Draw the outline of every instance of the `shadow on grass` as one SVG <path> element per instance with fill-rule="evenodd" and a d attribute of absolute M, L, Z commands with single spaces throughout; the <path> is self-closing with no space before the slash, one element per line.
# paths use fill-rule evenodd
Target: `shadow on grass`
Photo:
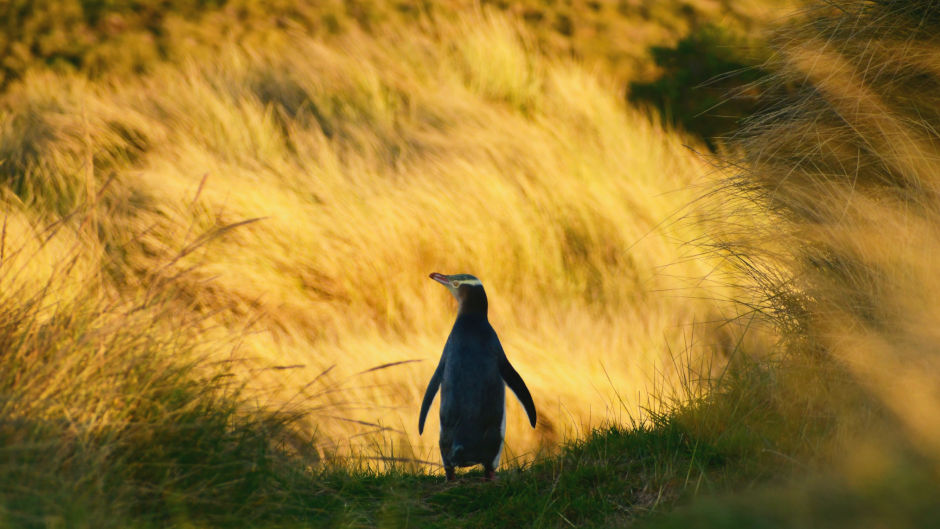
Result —
<path fill-rule="evenodd" d="M 658 79 L 648 82 L 634 82 L 629 85 L 628 100 L 632 103 L 642 103 L 650 105 L 658 111 L 664 121 L 698 136 L 714 151 L 720 138 L 732 135 L 740 126 L 741 121 L 758 111 L 764 88 L 761 83 L 769 74 L 762 66 L 767 60 L 768 52 L 758 43 L 747 41 L 742 37 L 716 26 L 706 25 L 695 29 L 673 47 L 654 46 L 649 49 L 652 60 L 663 71 Z"/>

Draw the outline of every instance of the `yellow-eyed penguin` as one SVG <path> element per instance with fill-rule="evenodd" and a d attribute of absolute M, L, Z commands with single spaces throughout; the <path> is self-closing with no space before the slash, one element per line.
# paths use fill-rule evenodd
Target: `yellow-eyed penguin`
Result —
<path fill-rule="evenodd" d="M 433 272 L 429 277 L 446 286 L 458 301 L 458 315 L 445 345 L 439 363 L 426 389 L 419 416 L 419 434 L 423 432 L 426 417 L 439 385 L 441 390 L 440 409 L 440 449 L 447 480 L 455 480 L 454 468 L 482 464 L 488 481 L 493 478 L 501 456 L 505 427 L 505 385 L 509 386 L 524 407 L 533 428 L 536 424 L 536 408 L 525 383 L 507 359 L 496 333 L 487 319 L 487 299 L 481 281 L 470 274 L 445 275 Z"/>

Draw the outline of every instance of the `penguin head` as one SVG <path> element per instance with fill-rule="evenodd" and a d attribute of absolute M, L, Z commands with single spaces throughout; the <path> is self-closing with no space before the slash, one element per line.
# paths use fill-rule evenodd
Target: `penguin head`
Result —
<path fill-rule="evenodd" d="M 432 273 L 429 277 L 446 286 L 451 293 L 457 300 L 459 305 L 458 313 L 481 312 L 485 315 L 487 308 L 487 302 L 486 295 L 480 280 L 474 276 L 469 274 L 464 274 L 446 275 L 438 273 Z"/>

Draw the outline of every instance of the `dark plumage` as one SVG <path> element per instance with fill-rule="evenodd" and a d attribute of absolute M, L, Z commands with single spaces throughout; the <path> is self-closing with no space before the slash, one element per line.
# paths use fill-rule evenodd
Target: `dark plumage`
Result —
<path fill-rule="evenodd" d="M 505 384 L 509 386 L 525 408 L 531 425 L 536 426 L 536 409 L 525 383 L 509 362 L 487 317 L 487 298 L 481 282 L 472 275 L 462 274 L 449 276 L 435 273 L 429 276 L 447 287 L 459 302 L 458 315 L 444 348 L 440 361 L 430 381 L 424 396 L 419 417 L 419 433 L 423 432 L 426 417 L 437 390 L 441 388 L 440 417 L 441 430 L 439 443 L 447 480 L 454 480 L 454 468 L 483 464 L 487 479 L 492 479 L 501 455 L 505 426 Z"/>

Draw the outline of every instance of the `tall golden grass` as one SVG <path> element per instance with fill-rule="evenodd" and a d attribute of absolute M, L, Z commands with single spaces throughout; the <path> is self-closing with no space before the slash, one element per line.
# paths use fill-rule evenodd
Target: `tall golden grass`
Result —
<path fill-rule="evenodd" d="M 799 390 L 818 400 L 839 400 L 840 374 L 847 374 L 862 391 L 829 411 L 860 417 L 871 428 L 870 416 L 888 412 L 888 428 L 867 429 L 862 436 L 852 427 L 849 441 L 852 469 L 889 467 L 883 444 L 899 437 L 935 462 L 940 461 L 940 368 L 938 361 L 937 257 L 940 250 L 940 136 L 940 98 L 940 44 L 936 39 L 940 15 L 934 2 L 870 2 L 828 2 L 811 14 L 809 23 L 784 30 L 777 36 L 778 84 L 791 87 L 791 95 L 779 101 L 743 133 L 744 166 L 735 188 L 766 216 L 738 235 L 747 268 L 770 295 L 771 303 L 764 307 L 780 324 L 792 352 L 813 360 L 815 386 L 805 385 Z"/>
<path fill-rule="evenodd" d="M 705 283 L 721 262 L 696 256 L 683 242 L 702 236 L 689 203 L 709 168 L 681 138 L 620 101 L 617 86 L 586 73 L 577 63 L 542 57 L 516 21 L 479 13 L 372 36 L 356 32 L 328 43 L 297 33 L 265 49 L 231 47 L 212 61 L 160 66 L 144 78 L 91 81 L 66 74 L 30 73 L 3 96 L 0 138 L 5 211 L 4 248 L 22 249 L 3 260 L 5 288 L 40 289 L 52 278 L 64 249 L 77 248 L 76 265 L 56 289 L 94 289 L 103 299 L 131 300 L 155 290 L 154 282 L 173 280 L 175 310 L 199 316 L 200 339 L 212 355 L 241 357 L 239 375 L 262 404 L 308 411 L 308 433 L 321 451 L 437 460 L 434 435 L 416 436 L 417 405 L 454 319 L 455 308 L 446 291 L 426 278 L 429 272 L 473 273 L 483 280 L 490 298 L 490 317 L 511 360 L 527 382 L 541 413 L 538 430 L 530 430 L 515 403 L 509 402 L 509 454 L 526 455 L 620 414 L 637 413 L 652 383 L 667 389 L 682 378 L 675 356 L 696 358 L 735 347 L 729 329 L 707 323 L 728 317 L 719 300 L 731 294 Z M 105 380 L 62 378 L 57 384 L 81 384 L 90 393 Z M 64 217 L 64 227 L 48 237 L 39 228 Z"/>

